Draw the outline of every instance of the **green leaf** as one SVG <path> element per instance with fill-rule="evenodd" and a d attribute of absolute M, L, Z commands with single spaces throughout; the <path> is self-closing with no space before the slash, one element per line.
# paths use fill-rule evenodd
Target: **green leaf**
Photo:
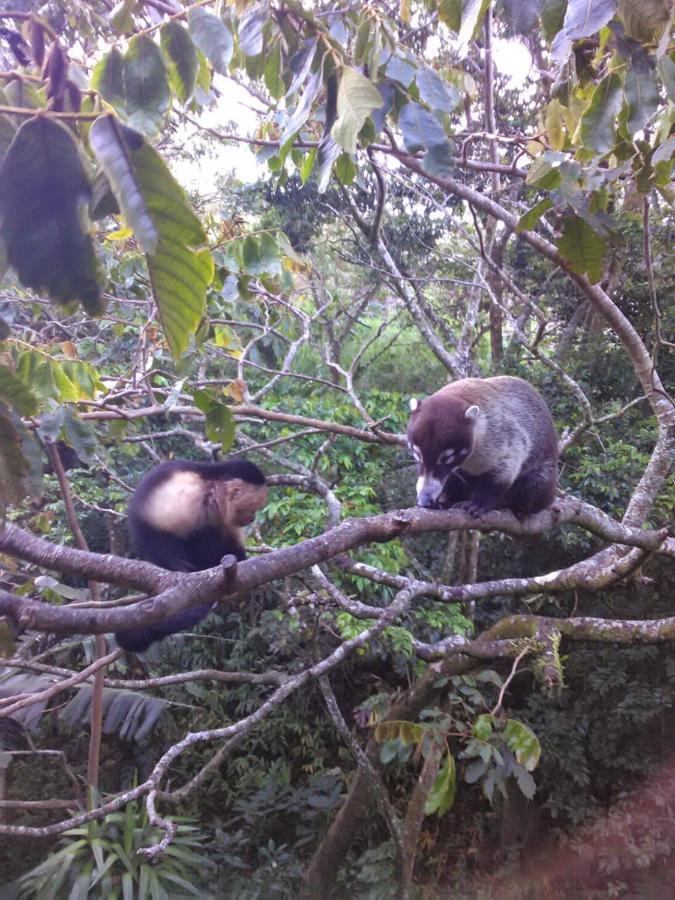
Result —
<path fill-rule="evenodd" d="M 47 293 L 53 301 L 63 305 L 79 300 L 91 315 L 101 314 L 103 308 L 97 264 L 85 207 L 92 189 L 78 147 L 68 127 L 43 116 L 28 120 L 19 128 L 0 168 L 0 234 L 6 247 L 8 261 L 15 268 L 22 283 L 38 292 Z"/>
<path fill-rule="evenodd" d="M 160 31 L 160 44 L 169 61 L 168 69 L 170 83 L 180 102 L 184 105 L 191 97 L 195 88 L 198 69 L 198 59 L 195 45 L 187 29 L 175 20 L 171 20 L 162 24 Z"/>
<path fill-rule="evenodd" d="M 408 152 L 413 154 L 423 150 L 427 152 L 423 160 L 423 166 L 430 174 L 442 176 L 450 174 L 454 167 L 451 145 L 439 121 L 419 104 L 410 102 L 404 107 L 399 116 L 399 125 L 402 131 L 404 144 Z"/>
<path fill-rule="evenodd" d="M 423 64 L 417 73 L 416 82 L 420 97 L 431 109 L 443 112 L 451 112 L 458 104 L 460 100 L 460 94 L 456 87 L 445 81 L 429 66 Z"/>
<path fill-rule="evenodd" d="M 549 44 L 563 27 L 564 20 L 567 4 L 567 0 L 543 0 L 540 13 L 540 19 L 543 33 L 546 40 Z"/>
<path fill-rule="evenodd" d="M 283 96 L 286 90 L 285 84 L 281 76 L 282 60 L 281 44 L 278 40 L 271 49 L 266 59 L 264 71 L 264 79 L 266 87 L 273 98 L 278 100 Z"/>
<path fill-rule="evenodd" d="M 456 766 L 453 756 L 448 753 L 426 799 L 424 810 L 425 815 L 430 815 L 435 813 L 440 817 L 446 814 L 451 808 L 454 802 L 456 794 Z"/>
<path fill-rule="evenodd" d="M 491 715 L 485 714 L 481 714 L 475 721 L 472 731 L 473 736 L 478 740 L 483 741 L 488 741 L 492 734 L 494 723 L 494 719 Z"/>
<path fill-rule="evenodd" d="M 583 114 L 580 125 L 580 136 L 583 146 L 602 154 L 609 152 L 614 147 L 616 122 L 622 103 L 622 85 L 620 77 L 613 73 L 608 75 L 600 82 L 596 88 L 589 106 Z"/>
<path fill-rule="evenodd" d="M 662 55 L 657 62 L 657 66 L 665 88 L 668 95 L 671 101 L 675 102 L 675 61 L 667 55 Z"/>
<path fill-rule="evenodd" d="M 524 796 L 529 800 L 533 799 L 534 795 L 536 792 L 536 783 L 528 770 L 524 767 L 519 765 L 515 767 L 514 773 L 519 787 Z"/>
<path fill-rule="evenodd" d="M 338 91 L 337 106 L 338 118 L 331 130 L 332 138 L 348 153 L 356 153 L 357 136 L 364 124 L 368 115 L 383 104 L 383 99 L 380 93 L 368 78 L 348 66 L 342 69 L 342 75 Z"/>
<path fill-rule="evenodd" d="M 514 719 L 507 719 L 503 734 L 507 745 L 514 755 L 518 763 L 522 765 L 530 772 L 534 770 L 538 764 L 541 754 L 541 748 L 539 740 L 532 730 L 526 724 Z"/>
<path fill-rule="evenodd" d="M 548 104 L 546 108 L 545 121 L 545 125 L 549 140 L 550 145 L 554 151 L 560 151 L 564 148 L 566 135 L 563 126 L 565 109 L 557 98 L 553 98 Z"/>
<path fill-rule="evenodd" d="M 456 33 L 460 30 L 462 18 L 462 0 L 441 0 L 438 4 L 438 12 L 440 21 L 444 23 L 448 28 Z"/>
<path fill-rule="evenodd" d="M 335 164 L 335 172 L 336 176 L 342 185 L 347 186 L 353 183 L 356 173 L 356 168 L 348 153 L 342 153 Z"/>
<path fill-rule="evenodd" d="M 568 0 L 564 22 L 564 29 L 568 38 L 573 41 L 596 34 L 602 27 L 606 25 L 613 16 L 617 5 L 617 0 Z"/>
<path fill-rule="evenodd" d="M 140 135 L 123 126 L 111 115 L 99 117 L 91 128 L 90 139 L 92 149 L 109 179 L 119 206 L 147 256 L 154 297 L 172 355 L 177 359 L 187 348 L 190 340 L 204 314 L 206 290 L 213 277 L 213 260 L 207 248 L 204 230 L 188 203 L 184 193 L 159 155 Z"/>
<path fill-rule="evenodd" d="M 484 16 L 491 0 L 464 0 L 462 11 L 462 21 L 458 36 L 455 52 L 458 59 L 462 60 L 468 51 L 469 42 L 476 37 L 479 30 L 482 24 Z"/>
<path fill-rule="evenodd" d="M 558 241 L 557 246 L 560 253 L 578 274 L 587 274 L 590 281 L 595 284 L 601 279 L 604 272 L 604 262 L 607 249 L 607 243 L 601 236 L 597 234 L 585 220 L 576 216 L 565 219 L 563 233 Z"/>
<path fill-rule="evenodd" d="M 124 58 L 118 49 L 114 48 L 96 64 L 93 71 L 91 83 L 93 89 L 97 90 L 106 101 L 122 114 L 126 115 L 126 108 L 124 78 Z"/>
<path fill-rule="evenodd" d="M 12 143 L 16 134 L 16 129 L 14 125 L 9 119 L 8 117 L 3 115 L 4 116 L 0 116 L 0 162 L 2 161 Z"/>
<path fill-rule="evenodd" d="M 208 439 L 220 442 L 224 453 L 233 446 L 235 434 L 235 425 L 234 416 L 230 407 L 220 401 L 211 391 L 203 390 L 196 390 L 193 395 L 195 404 L 205 415 L 205 434 Z"/>
<path fill-rule="evenodd" d="M 657 110 L 659 105 L 659 90 L 654 71 L 648 68 L 645 70 L 633 65 L 627 73 L 624 88 L 628 132 L 632 136 L 644 127 Z"/>
<path fill-rule="evenodd" d="M 27 450 L 32 449 L 32 456 L 35 457 L 35 442 L 16 415 L 0 399 L 0 517 L 4 517 L 6 503 L 18 503 L 26 492 L 27 485 L 26 481 L 31 469 L 31 462 Z"/>
<path fill-rule="evenodd" d="M 543 214 L 553 206 L 553 202 L 550 198 L 546 198 L 537 204 L 520 218 L 516 227 L 516 233 L 533 229 Z"/>
<path fill-rule="evenodd" d="M 27 416 L 34 415 L 37 411 L 37 399 L 25 382 L 6 366 L 0 364 L 0 401 L 5 402 L 20 415 Z"/>
<path fill-rule="evenodd" d="M 299 171 L 302 186 L 304 186 L 311 174 L 316 159 L 318 147 L 312 147 L 305 155 Z"/>
<path fill-rule="evenodd" d="M 230 61 L 232 57 L 234 41 L 231 33 L 227 26 L 221 19 L 204 9 L 197 7 L 190 7 L 187 14 L 189 29 L 195 44 L 213 66 L 216 72 L 223 75 L 227 75 Z"/>
<path fill-rule="evenodd" d="M 169 108 L 170 96 L 167 74 L 159 47 L 147 36 L 141 35 L 131 38 L 124 59 L 124 95 L 126 111 L 130 127 L 143 132 L 154 134 L 161 128 Z"/>
<path fill-rule="evenodd" d="M 238 33 L 239 46 L 244 54 L 249 57 L 254 57 L 259 55 L 263 49 L 263 28 L 267 19 L 267 15 L 264 9 L 254 7 L 241 17 L 239 24 Z"/>
<path fill-rule="evenodd" d="M 308 80 L 302 95 L 295 109 L 288 120 L 280 137 L 280 143 L 282 147 L 287 143 L 306 122 L 310 112 L 313 101 L 318 95 L 322 85 L 321 71 L 318 71 Z"/>

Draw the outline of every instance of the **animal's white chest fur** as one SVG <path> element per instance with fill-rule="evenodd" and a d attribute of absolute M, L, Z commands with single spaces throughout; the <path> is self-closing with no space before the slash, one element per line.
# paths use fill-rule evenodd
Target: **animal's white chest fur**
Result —
<path fill-rule="evenodd" d="M 199 475 L 193 472 L 177 472 L 156 488 L 149 496 L 142 515 L 148 523 L 158 529 L 183 537 L 205 522 L 204 497 L 204 484 Z"/>

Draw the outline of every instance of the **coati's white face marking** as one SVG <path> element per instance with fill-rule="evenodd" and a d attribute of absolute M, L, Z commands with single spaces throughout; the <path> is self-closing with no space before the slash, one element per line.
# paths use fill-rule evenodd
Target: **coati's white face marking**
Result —
<path fill-rule="evenodd" d="M 456 454 L 454 449 L 446 449 L 440 453 L 437 459 L 437 465 L 445 465 L 452 466 L 455 462 Z"/>
<path fill-rule="evenodd" d="M 413 457 L 418 463 L 422 463 L 422 454 L 419 448 L 413 444 L 409 444 L 410 450 Z"/>
<path fill-rule="evenodd" d="M 418 408 L 420 404 L 420 401 L 416 398 L 412 397 L 409 401 L 409 408 L 411 412 L 415 412 Z"/>
<path fill-rule="evenodd" d="M 417 499 L 418 505 L 427 506 L 436 503 L 442 492 L 444 487 L 444 480 L 439 480 L 430 474 L 420 476 L 417 481 Z"/>

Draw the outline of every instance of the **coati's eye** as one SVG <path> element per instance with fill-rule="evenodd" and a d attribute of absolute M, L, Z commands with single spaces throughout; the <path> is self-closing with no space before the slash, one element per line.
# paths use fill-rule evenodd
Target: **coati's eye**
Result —
<path fill-rule="evenodd" d="M 439 455 L 437 460 L 437 464 L 444 465 L 448 465 L 453 463 L 455 458 L 455 453 L 454 449 L 446 449 Z"/>

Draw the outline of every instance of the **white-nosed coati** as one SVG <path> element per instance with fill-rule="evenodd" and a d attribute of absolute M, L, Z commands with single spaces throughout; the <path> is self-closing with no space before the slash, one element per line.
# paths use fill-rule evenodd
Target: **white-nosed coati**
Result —
<path fill-rule="evenodd" d="M 462 507 L 476 516 L 501 506 L 510 509 L 520 517 L 543 510 L 553 502 L 558 476 L 557 438 L 551 414 L 544 400 L 528 382 L 516 377 L 501 376 L 485 379 L 469 378 L 453 382 L 421 401 L 411 401 L 412 412 L 407 432 L 410 449 L 418 465 L 417 505 L 430 508 Z"/>
<path fill-rule="evenodd" d="M 191 572 L 216 567 L 225 555 L 232 554 L 242 561 L 246 556 L 243 543 L 242 528 L 252 522 L 257 511 L 266 504 L 267 494 L 264 475 L 258 467 L 248 461 L 236 460 L 213 463 L 179 460 L 161 464 L 150 471 L 142 478 L 131 499 L 128 509 L 128 517 L 133 546 L 140 557 L 168 570 Z M 204 604 L 193 607 L 163 621 L 140 629 L 126 630 L 114 635 L 123 649 L 140 652 L 162 638 L 193 626 L 207 615 L 213 604 Z"/>

